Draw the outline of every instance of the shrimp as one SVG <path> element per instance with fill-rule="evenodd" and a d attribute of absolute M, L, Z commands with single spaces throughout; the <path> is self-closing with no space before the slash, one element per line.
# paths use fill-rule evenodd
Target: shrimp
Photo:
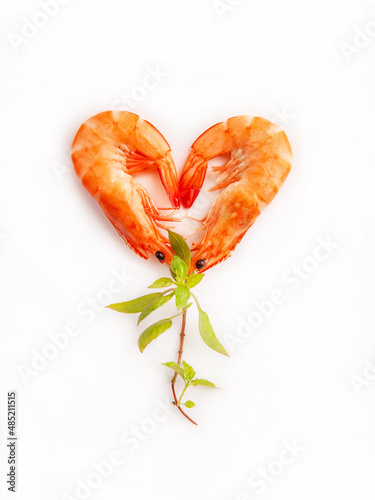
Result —
<path fill-rule="evenodd" d="M 213 173 L 218 175 L 215 186 L 210 191 L 223 190 L 215 199 L 206 217 L 202 220 L 204 233 L 201 242 L 193 249 L 197 251 L 192 259 L 190 272 L 206 270 L 229 257 L 237 245 L 265 207 L 272 201 L 291 170 L 292 150 L 286 135 L 278 126 L 265 119 L 259 117 L 239 116 L 217 124 L 205 131 L 193 144 L 180 179 L 180 194 L 183 205 L 187 208 L 191 207 L 199 193 L 204 181 L 207 169 L 208 161 L 220 155 L 230 155 L 229 160 L 224 165 L 211 168 Z"/>
<path fill-rule="evenodd" d="M 173 255 L 167 239 L 159 230 L 162 221 L 177 220 L 169 216 L 163 216 L 153 202 L 146 190 L 134 180 L 133 175 L 139 172 L 156 168 L 174 209 L 178 209 L 180 205 L 177 174 L 167 141 L 155 127 L 135 114 L 124 111 L 106 111 L 93 116 L 81 125 L 75 137 L 72 147 L 72 158 L 75 170 L 83 185 L 99 204 L 107 217 L 128 246 L 143 258 L 148 259 L 150 254 L 154 254 L 159 261 L 170 263 Z"/>

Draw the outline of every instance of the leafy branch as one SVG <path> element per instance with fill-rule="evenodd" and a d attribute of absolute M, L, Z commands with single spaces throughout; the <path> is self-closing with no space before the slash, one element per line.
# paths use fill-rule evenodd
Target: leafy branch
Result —
<path fill-rule="evenodd" d="M 196 374 L 195 370 L 187 363 L 184 361 L 182 361 L 182 366 L 177 364 L 173 362 L 163 363 L 163 365 L 170 368 L 175 371 L 175 374 L 180 376 L 183 380 L 185 384 L 184 388 L 179 398 L 175 403 L 177 406 L 182 405 L 186 406 L 187 408 L 191 408 L 195 406 L 193 402 L 189 400 L 182 404 L 182 399 L 185 393 L 189 386 L 196 386 L 200 385 L 209 387 L 213 388 L 217 388 L 213 383 L 205 379 L 194 378 Z"/>
<path fill-rule="evenodd" d="M 139 313 L 138 324 L 155 311 L 161 307 L 174 297 L 178 313 L 168 318 L 162 319 L 152 324 L 141 333 L 138 340 L 138 345 L 141 352 L 154 340 L 171 327 L 174 319 L 181 316 L 182 320 L 179 349 L 177 362 L 163 363 L 175 372 L 171 381 L 174 404 L 187 419 L 196 424 L 185 412 L 181 407 L 192 408 L 196 405 L 190 400 L 182 402 L 183 397 L 190 386 L 203 386 L 217 388 L 214 384 L 204 379 L 195 378 L 195 370 L 182 359 L 185 337 L 187 309 L 194 303 L 188 301 L 192 298 L 198 310 L 199 317 L 198 324 L 199 331 L 203 340 L 210 348 L 219 353 L 228 356 L 227 352 L 215 334 L 207 313 L 203 311 L 195 294 L 191 292 L 191 288 L 195 287 L 202 281 L 204 274 L 192 272 L 188 275 L 191 259 L 191 255 L 189 247 L 183 237 L 171 231 L 168 231 L 170 244 L 175 254 L 170 265 L 170 273 L 172 278 L 164 277 L 158 279 L 147 288 L 154 289 L 167 289 L 161 292 L 150 293 L 132 300 L 107 306 L 116 311 L 129 314 Z M 178 375 L 184 382 L 184 387 L 179 397 L 176 396 L 175 385 Z"/>

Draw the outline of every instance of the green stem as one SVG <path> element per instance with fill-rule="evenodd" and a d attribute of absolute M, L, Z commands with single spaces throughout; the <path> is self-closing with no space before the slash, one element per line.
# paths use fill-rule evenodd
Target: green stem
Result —
<path fill-rule="evenodd" d="M 170 319 L 173 319 L 180 316 L 184 314 L 184 311 L 181 312 L 175 315 L 170 317 Z"/>
<path fill-rule="evenodd" d="M 190 382 L 186 382 L 185 385 L 185 386 L 177 402 L 177 405 L 180 405 L 181 403 L 182 398 L 190 384 Z"/>
<path fill-rule="evenodd" d="M 199 311 L 202 311 L 200 304 L 196 296 L 196 295 L 191 292 L 190 291 L 191 295 L 196 303 L 197 307 Z"/>

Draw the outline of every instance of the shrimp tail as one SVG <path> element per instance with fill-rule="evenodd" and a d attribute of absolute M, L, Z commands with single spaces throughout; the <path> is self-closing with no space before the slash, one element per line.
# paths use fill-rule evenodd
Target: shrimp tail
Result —
<path fill-rule="evenodd" d="M 169 152 L 163 159 L 156 160 L 157 167 L 160 178 L 170 200 L 172 204 L 173 209 L 180 209 L 180 198 L 178 180 L 176 171 L 172 157 Z"/>
<path fill-rule="evenodd" d="M 126 159 L 126 170 L 128 174 L 133 175 L 137 174 L 156 166 L 158 171 L 158 173 L 164 188 L 172 205 L 172 209 L 180 209 L 180 200 L 177 174 L 171 154 L 169 153 L 163 158 L 159 158 L 155 160 L 149 158 L 144 154 L 134 151 L 129 152 L 125 151 L 124 155 Z"/>
<path fill-rule="evenodd" d="M 209 160 L 219 155 L 228 153 L 233 148 L 233 140 L 227 132 L 227 126 L 226 122 L 221 122 L 211 127 L 198 137 L 198 139 L 193 143 L 192 148 L 185 164 L 180 181 L 180 194 L 183 205 L 187 208 L 191 207 L 198 195 L 203 185 L 207 171 L 208 161 Z"/>
<path fill-rule="evenodd" d="M 182 204 L 186 208 L 190 208 L 196 199 L 202 187 L 206 176 L 207 168 L 207 161 L 201 156 L 196 153 L 194 149 L 190 152 L 181 177 L 179 190 Z"/>

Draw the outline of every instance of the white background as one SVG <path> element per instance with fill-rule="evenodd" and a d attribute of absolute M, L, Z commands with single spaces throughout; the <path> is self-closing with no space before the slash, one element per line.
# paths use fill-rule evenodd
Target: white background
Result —
<path fill-rule="evenodd" d="M 70 0 L 34 33 L 25 19 L 41 21 L 39 1 L 2 2 L 0 19 L 2 38 L 0 125 L 1 374 L 0 419 L 1 498 L 14 498 L 6 489 L 6 393 L 18 392 L 18 498 L 45 500 L 74 498 L 152 500 L 168 498 L 207 500 L 374 498 L 375 434 L 374 426 L 375 366 L 374 313 L 375 142 L 374 105 L 375 6 L 371 2 L 348 0 L 281 0 L 214 2 L 210 0 L 162 1 Z M 294 151 L 294 167 L 281 192 L 256 222 L 230 259 L 209 271 L 197 292 L 231 358 L 225 358 L 209 350 L 198 336 L 195 312 L 189 314 L 185 356 L 200 376 L 212 380 L 224 390 L 192 389 L 190 396 L 198 404 L 190 413 L 200 426 L 191 425 L 170 404 L 170 372 L 160 364 L 177 358 L 178 322 L 142 354 L 138 352 L 136 318 L 105 310 L 98 301 L 108 298 L 108 287 L 114 283 L 119 291 L 109 298 L 116 302 L 142 295 L 147 285 L 168 271 L 153 260 L 144 261 L 128 249 L 76 178 L 69 159 L 71 141 L 80 124 L 91 115 L 114 106 L 132 110 L 155 125 L 168 139 L 179 172 L 195 138 L 214 123 L 239 114 L 259 115 L 276 121 L 286 131 Z M 73 321 L 80 330 L 77 336 L 30 376 L 36 355 Z M 248 320 L 258 301 L 269 300 L 274 289 L 283 291 L 285 300 L 249 334 Z M 164 76 L 132 109 L 124 103 L 124 95 L 136 95 L 148 70 L 158 68 Z M 124 459 L 105 480 L 95 474 L 95 465 L 107 460 L 116 449 Z M 335 243 L 323 262 L 314 261 L 314 252 L 322 240 Z M 76 487 L 89 478 L 103 484 L 83 494 Z M 293 266 L 306 266 L 303 276 L 290 283 Z M 267 469 L 269 479 L 254 487 L 261 469 Z M 294 456 L 285 450 L 293 441 L 299 446 Z M 114 272 L 128 277 L 113 283 Z M 30 39 L 13 42 L 26 31 Z M 139 427 L 140 437 L 126 440 Z"/>

